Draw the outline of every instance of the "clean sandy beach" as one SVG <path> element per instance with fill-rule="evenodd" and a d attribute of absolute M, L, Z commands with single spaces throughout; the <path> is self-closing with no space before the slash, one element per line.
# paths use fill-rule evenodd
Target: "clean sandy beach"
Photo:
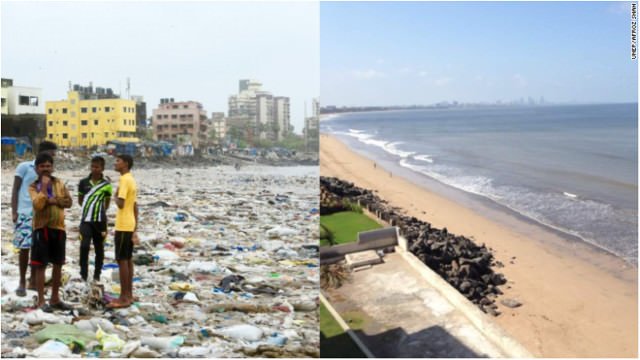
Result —
<path fill-rule="evenodd" d="M 501 315 L 494 319 L 533 354 L 540 357 L 638 357 L 638 344 L 637 267 L 627 264 L 622 260 L 578 241 L 572 241 L 539 225 L 527 222 L 505 213 L 505 221 L 497 221 L 398 176 L 390 174 L 379 166 L 373 167 L 373 161 L 353 152 L 336 138 L 326 134 L 320 134 L 320 175 L 333 176 L 355 183 L 359 187 L 378 191 L 377 195 L 394 206 L 404 209 L 406 214 L 430 222 L 437 228 L 447 227 L 450 232 L 471 237 L 493 249 L 495 258 L 505 264 L 505 268 L 495 269 L 506 276 L 509 288 L 503 286 L 504 295 L 497 299 L 514 298 L 522 302 L 523 306 L 513 309 L 500 305 Z"/>

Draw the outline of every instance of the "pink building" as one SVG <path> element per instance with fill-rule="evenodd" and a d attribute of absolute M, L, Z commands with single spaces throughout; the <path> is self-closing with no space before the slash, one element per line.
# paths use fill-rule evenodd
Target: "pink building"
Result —
<path fill-rule="evenodd" d="M 190 141 L 194 148 L 199 148 L 201 134 L 206 133 L 206 112 L 200 103 L 194 101 L 180 102 L 176 102 L 172 99 L 162 99 L 159 107 L 153 110 L 153 123 L 154 139 L 169 141 L 176 143 L 184 143 Z"/>

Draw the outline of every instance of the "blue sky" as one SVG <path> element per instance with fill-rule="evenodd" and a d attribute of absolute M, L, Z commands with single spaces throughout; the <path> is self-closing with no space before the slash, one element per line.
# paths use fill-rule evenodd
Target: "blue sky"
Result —
<path fill-rule="evenodd" d="M 537 102 L 542 95 L 548 102 L 636 102 L 638 97 L 638 63 L 630 58 L 630 2 L 381 2 L 323 2 L 320 7 L 321 101 L 323 105 L 394 105 L 431 104 L 441 101 L 485 102 L 508 101 L 532 96 Z"/>
<path fill-rule="evenodd" d="M 208 113 L 228 111 L 228 96 L 238 92 L 238 79 L 249 78 L 261 80 L 264 89 L 276 95 L 290 97 L 291 122 L 300 134 L 304 125 L 304 108 L 311 109 L 311 98 L 319 96 L 319 3 L 219 2 L 18 2 L 1 1 L 2 52 L 2 77 L 12 78 L 17 86 L 42 87 L 45 100 L 65 99 L 69 81 L 87 86 L 91 80 L 94 86 L 110 87 L 124 95 L 127 76 L 131 78 L 131 94 L 145 96 L 148 115 L 159 103 L 160 98 L 170 97 L 180 101 L 192 100 L 201 102 Z"/>

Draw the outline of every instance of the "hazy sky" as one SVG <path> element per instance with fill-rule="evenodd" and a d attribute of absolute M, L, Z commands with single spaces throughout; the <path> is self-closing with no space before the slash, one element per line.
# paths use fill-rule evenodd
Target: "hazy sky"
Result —
<path fill-rule="evenodd" d="M 311 116 L 311 99 L 319 96 L 319 3 L 215 2 L 11 2 L 3 1 L 1 5 L 2 37 L 2 78 L 13 78 L 16 86 L 42 87 L 45 100 L 65 100 L 69 81 L 87 86 L 91 80 L 94 87 L 110 87 L 125 96 L 126 78 L 131 77 L 131 95 L 144 95 L 149 116 L 161 98 L 171 97 L 178 101 L 200 101 L 209 115 L 212 111 L 228 112 L 228 96 L 238 92 L 238 79 L 248 78 L 260 80 L 264 89 L 278 96 L 289 96 L 291 103 L 291 122 L 300 134 L 304 125 L 304 101 Z"/>
<path fill-rule="evenodd" d="M 636 102 L 638 97 L 638 62 L 631 60 L 630 2 L 517 2 L 509 3 L 415 2 L 393 3 L 360 2 L 356 3 L 322 2 L 321 7 L 321 102 L 325 105 L 393 105 L 430 104 L 441 101 L 490 102 L 532 97 L 537 101 L 543 96 L 551 102 Z"/>

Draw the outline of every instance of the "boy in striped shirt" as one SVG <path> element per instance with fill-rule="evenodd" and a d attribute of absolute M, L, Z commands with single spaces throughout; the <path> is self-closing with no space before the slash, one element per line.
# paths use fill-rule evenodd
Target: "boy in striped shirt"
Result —
<path fill-rule="evenodd" d="M 92 158 L 91 163 L 91 172 L 89 176 L 81 180 L 78 186 L 78 202 L 82 207 L 82 214 L 80 228 L 80 237 L 81 241 L 80 250 L 80 273 L 82 278 L 86 281 L 88 277 L 88 260 L 91 242 L 93 242 L 95 252 L 94 281 L 99 281 L 104 258 L 104 242 L 107 232 L 107 225 L 106 210 L 109 206 L 112 189 L 110 182 L 103 175 L 105 164 L 104 158 L 97 156 Z"/>

